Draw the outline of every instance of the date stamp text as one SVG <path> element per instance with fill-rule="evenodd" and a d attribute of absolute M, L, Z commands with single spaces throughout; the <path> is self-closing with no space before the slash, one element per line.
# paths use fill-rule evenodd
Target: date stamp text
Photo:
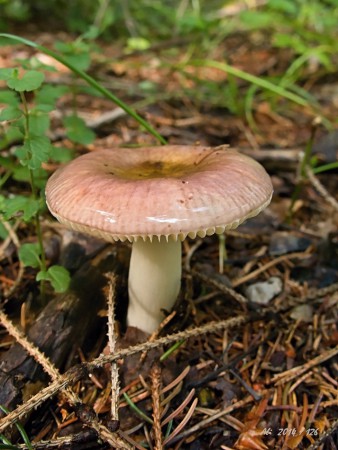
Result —
<path fill-rule="evenodd" d="M 263 436 L 271 436 L 275 437 L 284 436 L 296 436 L 304 433 L 304 431 L 307 436 L 318 436 L 320 431 L 316 428 L 307 428 L 309 429 L 300 432 L 295 428 L 279 428 L 275 429 L 269 428 L 264 428 L 262 432 Z"/>

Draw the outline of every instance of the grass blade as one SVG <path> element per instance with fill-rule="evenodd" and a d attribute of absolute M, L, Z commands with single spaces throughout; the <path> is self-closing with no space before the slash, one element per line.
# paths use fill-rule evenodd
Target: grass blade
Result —
<path fill-rule="evenodd" d="M 212 60 L 195 60 L 190 62 L 192 65 L 209 67 L 221 70 L 221 71 L 226 72 L 236 77 L 246 81 L 261 88 L 265 89 L 272 92 L 293 102 L 301 106 L 310 106 L 309 101 L 294 93 L 284 88 L 269 81 L 251 74 L 240 69 L 234 67 L 226 63 Z"/>
<path fill-rule="evenodd" d="M 88 84 L 107 98 L 112 101 L 140 124 L 162 144 L 166 144 L 166 140 L 144 119 L 135 112 L 135 111 L 100 84 L 92 77 L 69 62 L 61 55 L 56 52 L 25 38 L 19 36 L 6 33 L 0 33 L 0 37 L 6 38 L 14 41 L 18 43 L 24 44 L 37 49 L 42 52 L 50 56 L 70 69 L 74 73 L 88 83 Z"/>
<path fill-rule="evenodd" d="M 153 422 L 143 411 L 139 409 L 131 399 L 126 393 L 123 393 L 123 395 L 125 399 L 128 404 L 137 415 L 150 424 L 153 424 Z"/>

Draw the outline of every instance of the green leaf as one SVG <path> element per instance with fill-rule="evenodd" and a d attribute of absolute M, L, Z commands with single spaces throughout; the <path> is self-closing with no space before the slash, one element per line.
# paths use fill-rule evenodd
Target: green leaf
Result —
<path fill-rule="evenodd" d="M 30 134 L 33 135 L 38 136 L 40 137 L 46 133 L 50 126 L 50 120 L 49 115 L 44 112 L 41 111 L 37 108 L 33 108 L 35 109 L 30 110 L 29 117 L 29 126 Z"/>
<path fill-rule="evenodd" d="M 0 239 L 4 240 L 6 239 L 8 235 L 8 231 L 1 222 L 0 224 Z"/>
<path fill-rule="evenodd" d="M 0 134 L 0 150 L 10 146 L 11 144 L 15 142 L 19 142 L 23 140 L 23 135 L 20 130 L 17 122 L 10 122 L 10 125 L 6 127 L 6 132 L 2 137 Z M 23 120 L 19 119 L 19 123 Z"/>
<path fill-rule="evenodd" d="M 12 89 L 19 92 L 28 91 L 34 91 L 40 87 L 44 80 L 44 74 L 40 72 L 32 70 L 32 71 L 26 71 L 20 79 L 16 71 L 14 71 L 11 78 L 7 79 L 7 85 Z"/>
<path fill-rule="evenodd" d="M 6 88 L 6 90 L 0 90 L 0 103 L 3 103 L 8 105 L 15 106 L 19 105 L 20 102 L 19 101 L 18 94 Z"/>
<path fill-rule="evenodd" d="M 26 139 L 23 146 L 17 148 L 15 152 L 16 156 L 20 159 L 21 164 L 28 167 L 33 170 L 40 168 L 42 163 L 48 161 L 51 150 L 51 144 L 49 139 L 45 136 L 31 136 L 27 139 Z"/>
<path fill-rule="evenodd" d="M 285 13 L 295 16 L 297 14 L 299 7 L 295 1 L 293 0 L 269 0 L 267 5 L 276 11 L 279 11 Z"/>
<path fill-rule="evenodd" d="M 69 43 L 61 42 L 59 41 L 55 43 L 55 47 L 62 53 L 66 61 L 70 64 L 75 66 L 79 70 L 85 71 L 89 68 L 91 60 L 90 51 L 90 46 L 86 43 L 81 40 L 76 40 Z"/>
<path fill-rule="evenodd" d="M 5 169 L 12 169 L 14 168 L 16 164 L 12 158 L 8 156 L 9 157 L 6 157 L 0 156 L 0 166 Z M 1 204 L 1 198 L 5 198 L 2 196 L 0 196 L 0 206 Z"/>
<path fill-rule="evenodd" d="M 68 92 L 69 92 L 69 88 L 66 86 L 59 86 L 43 85 L 39 91 L 37 91 L 35 98 L 37 104 L 44 104 L 51 105 L 54 107 L 58 99 L 63 95 Z"/>
<path fill-rule="evenodd" d="M 40 103 L 33 109 L 36 111 L 40 113 L 48 113 L 54 110 L 56 108 L 53 105 L 49 104 L 44 104 Z"/>
<path fill-rule="evenodd" d="M 0 69 L 0 80 L 4 80 L 6 81 L 12 77 L 15 71 L 13 68 L 4 68 Z"/>
<path fill-rule="evenodd" d="M 127 50 L 130 51 L 142 51 L 146 50 L 151 46 L 151 42 L 148 40 L 144 38 L 140 37 L 132 37 L 127 40 Z"/>
<path fill-rule="evenodd" d="M 35 268 L 39 268 L 41 264 L 40 255 L 40 249 L 38 244 L 36 243 L 28 243 L 21 245 L 21 246 L 18 253 L 20 261 L 25 265 L 23 266 L 27 266 Z"/>
<path fill-rule="evenodd" d="M 5 227 L 1 221 L 0 224 L 0 237 L 3 241 L 8 235 L 8 231 Z M 6 200 L 4 196 L 0 195 L 0 214 L 3 214 L 5 207 L 5 200 Z"/>
<path fill-rule="evenodd" d="M 31 177 L 29 167 L 16 164 L 16 166 L 12 169 L 13 173 L 12 177 L 15 181 L 24 182 L 30 183 Z M 36 188 L 42 189 L 45 185 L 48 175 L 47 171 L 41 168 L 39 168 L 34 170 L 34 183 Z"/>
<path fill-rule="evenodd" d="M 45 280 L 50 281 L 55 291 L 60 293 L 65 292 L 68 288 L 71 280 L 69 272 L 63 267 L 58 265 L 54 265 L 49 267 L 47 271 L 41 271 L 37 273 L 36 280 L 38 281 Z"/>
<path fill-rule="evenodd" d="M 241 23 L 242 23 L 251 29 L 257 29 L 264 28 L 272 26 L 274 20 L 276 20 L 276 14 L 274 14 L 270 11 L 256 10 L 245 10 L 239 14 L 240 19 Z"/>
<path fill-rule="evenodd" d="M 12 198 L 8 198 L 4 200 L 3 209 L 3 213 L 5 220 L 9 220 L 9 219 L 18 215 L 21 212 L 23 220 L 27 222 L 32 219 L 39 210 L 40 206 L 39 201 L 32 198 L 19 195 Z"/>
<path fill-rule="evenodd" d="M 64 55 L 65 59 L 68 63 L 73 65 L 77 67 L 80 70 L 87 71 L 90 65 L 90 54 L 88 53 L 80 53 L 78 54 L 70 54 Z"/>
<path fill-rule="evenodd" d="M 25 133 L 25 119 L 23 115 L 22 117 L 10 123 L 10 128 L 14 129 L 15 128 L 19 131 L 22 138 L 21 140 L 23 140 Z M 8 134 L 7 130 L 9 130 L 9 126 L 6 130 L 7 134 Z"/>
<path fill-rule="evenodd" d="M 71 161 L 74 157 L 74 151 L 71 149 L 64 147 L 60 147 L 52 146 L 51 157 L 52 160 L 58 162 L 66 162 Z"/>
<path fill-rule="evenodd" d="M 2 195 L 0 193 L 0 213 L 3 212 L 5 204 L 6 198 Z"/>
<path fill-rule="evenodd" d="M 23 113 L 20 109 L 14 106 L 9 106 L 1 110 L 0 115 L 0 121 L 8 121 L 15 120 L 21 117 Z"/>
<path fill-rule="evenodd" d="M 94 40 L 98 38 L 100 34 L 100 30 L 97 26 L 93 25 L 90 25 L 86 32 L 82 34 L 82 39 L 93 40 Z"/>
<path fill-rule="evenodd" d="M 95 133 L 90 129 L 86 125 L 83 119 L 77 116 L 68 116 L 63 119 L 63 122 L 66 129 L 67 136 L 74 142 L 85 145 L 92 143 L 95 138 Z"/>
<path fill-rule="evenodd" d="M 307 45 L 299 35 L 292 35 L 284 33 L 275 33 L 274 37 L 273 38 L 273 43 L 276 47 L 285 48 L 289 48 L 300 54 L 304 53 L 307 49 Z"/>

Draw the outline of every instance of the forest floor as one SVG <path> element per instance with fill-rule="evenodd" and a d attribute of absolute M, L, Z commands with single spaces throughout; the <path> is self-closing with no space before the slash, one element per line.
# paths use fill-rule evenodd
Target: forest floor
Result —
<path fill-rule="evenodd" d="M 337 161 L 338 134 L 333 125 L 337 119 L 337 83 L 333 76 L 322 77 L 313 66 L 301 83 L 319 103 L 317 108 L 301 106 L 282 98 L 259 97 L 253 103 L 250 124 L 245 116 L 208 102 L 202 91 L 208 82 L 219 88 L 213 94 L 221 96 L 228 83 L 236 83 L 235 104 L 247 90 L 247 84 L 214 67 L 184 66 L 184 72 L 174 68 L 174 60 L 183 57 L 185 43 L 176 42 L 146 51 L 127 54 L 117 45 L 102 44 L 101 52 L 93 57 L 89 73 L 141 114 L 170 144 L 230 145 L 260 161 L 271 176 L 274 188 L 272 203 L 260 215 L 225 235 L 225 242 L 216 236 L 184 241 L 182 290 L 175 309 L 158 333 L 150 338 L 137 330 L 124 328 L 126 291 L 130 244 L 110 245 L 65 229 L 46 212 L 40 216 L 48 263 L 62 264 L 70 270 L 73 278 L 70 290 L 61 295 L 47 289 L 48 303 L 42 301 L 34 269 L 21 267 L 17 251 L 22 243 L 36 242 L 35 228 L 17 216 L 11 221 L 3 221 L 9 234 L 0 244 L 1 329 L 0 338 L 1 403 L 11 411 L 0 420 L 0 433 L 8 439 L 6 448 L 69 449 L 143 448 L 158 449 L 338 449 L 338 246 L 337 169 L 315 174 L 310 161 L 300 170 L 306 149 L 311 144 L 311 157 L 323 164 Z M 88 145 L 74 144 L 65 133 L 60 117 L 73 109 L 74 95 L 62 95 L 52 113 L 49 136 L 55 145 L 71 149 L 76 155 L 114 146 L 155 145 L 157 140 L 108 100 L 84 91 L 68 69 L 27 46 L 0 46 L 1 67 L 13 67 L 15 60 L 38 56 L 43 62 L 57 67 L 57 72 L 45 72 L 45 82 L 51 86 L 76 85 L 76 112 L 97 135 Z M 217 51 L 231 56 L 231 65 L 258 76 L 283 72 L 289 63 L 287 51 L 277 51 L 262 42 L 250 43 L 241 34 L 229 38 Z M 2 195 L 27 195 L 28 183 L 10 178 L 2 186 Z M 67 40 L 66 34 L 35 33 L 24 35 L 49 48 L 56 39 Z M 22 424 L 29 440 L 25 443 L 13 424 Z M 107 315 L 116 310 L 116 323 L 110 323 L 109 340 Z M 44 163 L 44 169 L 51 174 L 60 163 Z M 12 152 L 15 143 L 1 150 L 3 157 Z"/>

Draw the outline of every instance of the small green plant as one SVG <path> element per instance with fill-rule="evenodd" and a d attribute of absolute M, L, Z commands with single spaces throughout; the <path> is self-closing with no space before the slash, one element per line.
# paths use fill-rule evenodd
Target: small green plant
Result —
<path fill-rule="evenodd" d="M 5 150 L 17 142 L 14 153 L 6 151 L 0 158 L 0 162 L 4 170 L 0 179 L 0 186 L 4 185 L 10 178 L 30 184 L 30 195 L 16 195 L 0 196 L 0 209 L 2 220 L 9 221 L 19 216 L 26 223 L 34 223 L 38 243 L 27 243 L 22 245 L 19 251 L 19 258 L 24 265 L 38 269 L 36 279 L 41 282 L 41 291 L 44 292 L 44 282 L 49 281 L 57 293 L 67 290 L 71 277 L 63 267 L 55 265 L 47 267 L 41 230 L 40 217 L 45 207 L 43 192 L 48 173 L 43 168 L 43 164 L 51 160 L 63 162 L 72 158 L 69 150 L 53 146 L 47 134 L 50 127 L 49 113 L 54 109 L 58 98 L 68 92 L 73 93 L 73 114 L 64 116 L 63 123 L 67 136 L 72 142 L 86 145 L 94 141 L 95 135 L 77 114 L 76 107 L 76 86 L 50 86 L 44 83 L 44 72 L 56 70 L 51 66 L 45 65 L 33 57 L 30 60 L 20 60 L 20 67 L 0 69 L 0 80 L 5 80 L 8 90 L 0 91 L 0 102 L 6 106 L 0 111 L 0 125 L 4 136 L 0 141 L 0 150 Z M 90 65 L 90 45 L 84 42 L 84 36 L 69 44 L 58 43 L 58 49 L 64 53 L 60 54 L 17 36 L 0 34 L 0 36 L 32 46 L 51 56 L 71 69 L 72 73 L 86 81 L 95 92 L 108 98 L 122 108 L 152 134 L 162 143 L 166 142 L 150 125 L 135 112 L 92 78 L 84 72 Z M 0 221 L 0 235 L 5 237 L 6 231 Z"/>
<path fill-rule="evenodd" d="M 4 184 L 11 175 L 16 175 L 30 184 L 30 196 L 14 195 L 0 198 L 1 209 L 4 220 L 10 220 L 20 212 L 22 220 L 26 222 L 34 222 L 36 235 L 38 242 L 23 244 L 19 250 L 19 258 L 24 265 L 38 268 L 37 280 L 42 282 L 41 289 L 43 294 L 43 281 L 48 280 L 57 292 L 64 292 L 69 285 L 70 277 L 66 269 L 60 266 L 47 267 L 40 221 L 40 215 L 44 208 L 44 203 L 41 189 L 48 174 L 42 168 L 42 164 L 50 159 L 53 147 L 46 133 L 49 128 L 49 118 L 48 113 L 53 106 L 47 102 L 35 104 L 27 99 L 29 94 L 40 89 L 45 78 L 41 71 L 33 70 L 22 71 L 17 68 L 11 69 L 0 69 L 0 79 L 5 80 L 8 87 L 14 95 L 7 97 L 11 101 L 0 113 L 0 121 L 9 123 L 9 129 L 16 128 L 16 137 L 23 143 L 15 148 L 14 156 L 1 157 L 1 161 L 8 172 L 1 178 L 0 184 Z M 20 161 L 20 166 L 16 165 L 16 160 Z"/>

